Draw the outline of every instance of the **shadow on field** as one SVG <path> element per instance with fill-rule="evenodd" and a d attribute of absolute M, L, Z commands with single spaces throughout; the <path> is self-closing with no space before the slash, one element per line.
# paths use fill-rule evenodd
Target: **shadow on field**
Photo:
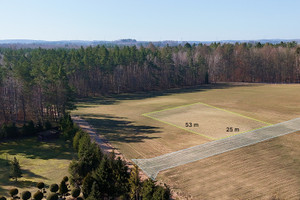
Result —
<path fill-rule="evenodd" d="M 21 154 L 25 157 L 31 159 L 42 159 L 46 160 L 51 159 L 72 159 L 73 157 L 73 151 L 70 144 L 66 142 L 61 139 L 44 142 L 38 141 L 36 137 L 31 137 L 33 138 L 19 139 L 21 140 L 10 141 L 6 143 L 2 143 L 0 147 L 0 153 L 4 152 L 9 155 L 9 159 L 13 159 L 13 156 L 20 154 Z"/>
<path fill-rule="evenodd" d="M 2 194 L 6 192 L 6 190 L 1 186 L 5 186 L 6 184 L 9 180 L 9 174 L 10 166 L 8 160 L 4 159 L 5 158 L 0 158 L 0 194 Z"/>
<path fill-rule="evenodd" d="M 80 104 L 76 106 L 78 107 L 94 107 L 91 105 L 109 105 L 116 104 L 120 101 L 125 100 L 140 100 L 150 98 L 175 94 L 186 93 L 191 93 L 205 91 L 212 89 L 226 89 L 236 87 L 247 87 L 258 86 L 260 85 L 247 83 L 248 84 L 242 83 L 215 83 L 217 84 L 212 84 L 196 86 L 192 87 L 180 88 L 166 90 L 160 91 L 138 92 L 132 93 L 114 94 L 112 95 L 105 95 L 101 97 L 92 97 L 77 99 L 77 103 L 79 103 Z M 89 105 L 84 105 L 87 104 Z"/>
<path fill-rule="evenodd" d="M 16 182 L 9 177 L 10 167 L 9 160 L 8 160 L 1 158 L 0 159 L 0 194 L 3 194 L 9 191 L 7 189 L 3 188 L 3 186 L 10 187 L 27 188 L 32 187 L 36 187 L 37 183 L 38 182 L 27 180 L 20 180 L 20 179 Z M 31 170 L 21 169 L 23 178 L 24 177 L 39 178 L 46 180 L 47 180 L 47 178 L 36 174 L 30 171 Z M 11 157 L 7 158 L 10 159 L 11 159 Z"/>
<path fill-rule="evenodd" d="M 19 178 L 17 182 L 16 182 L 13 180 L 9 181 L 4 185 L 10 188 L 14 188 L 15 187 L 19 189 L 26 188 L 36 187 L 38 182 L 33 181 L 29 180 L 19 180 Z M 0 194 L 3 194 L 7 192 L 7 193 L 10 191 L 5 189 L 0 186 Z"/>
<path fill-rule="evenodd" d="M 29 170 L 22 169 L 22 174 L 23 172 L 22 176 L 24 177 L 39 178 L 44 180 L 48 180 L 49 179 L 43 176 L 41 176 L 32 172 Z"/>
<path fill-rule="evenodd" d="M 97 132 L 104 135 L 106 139 L 112 142 L 116 141 L 117 142 L 129 142 L 133 143 L 142 142 L 146 139 L 155 139 L 160 137 L 152 136 L 150 135 L 154 133 L 159 133 L 159 127 L 149 126 L 137 125 L 132 121 L 127 120 L 123 117 L 116 117 L 109 115 L 84 114 L 79 116 L 83 118 L 97 129 Z"/>

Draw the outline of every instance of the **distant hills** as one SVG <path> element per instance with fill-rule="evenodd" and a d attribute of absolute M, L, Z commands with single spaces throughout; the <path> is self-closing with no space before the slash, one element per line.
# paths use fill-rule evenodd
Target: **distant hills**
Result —
<path fill-rule="evenodd" d="M 77 48 L 89 46 L 105 45 L 106 46 L 113 46 L 117 45 L 122 46 L 126 46 L 124 45 L 130 46 L 134 45 L 139 46 L 146 46 L 152 43 L 156 46 L 166 46 L 167 44 L 170 46 L 175 46 L 180 44 L 184 45 L 185 43 L 196 44 L 202 43 L 205 44 L 210 44 L 214 42 L 227 43 L 245 43 L 243 42 L 250 43 L 257 43 L 259 42 L 263 44 L 268 43 L 276 44 L 282 42 L 289 42 L 296 41 L 299 45 L 300 39 L 272 39 L 250 40 L 231 40 L 209 41 L 174 41 L 170 40 L 158 41 L 138 41 L 134 39 L 123 39 L 112 41 L 97 40 L 93 41 L 79 40 L 69 40 L 53 41 L 37 40 L 15 39 L 10 39 L 8 40 L 0 40 L 0 47 L 7 48 L 40 48 L 38 47 L 45 48 Z"/>

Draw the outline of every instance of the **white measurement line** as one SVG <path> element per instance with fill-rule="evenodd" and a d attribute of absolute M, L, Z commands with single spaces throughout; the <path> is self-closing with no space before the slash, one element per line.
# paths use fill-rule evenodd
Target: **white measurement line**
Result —
<path fill-rule="evenodd" d="M 298 131 L 300 130 L 300 118 L 296 118 L 291 120 L 259 129 L 243 133 L 226 138 L 210 142 L 196 146 L 174 152 L 166 154 L 156 157 L 148 159 L 132 159 L 148 176 L 154 179 L 160 171 L 164 170 L 189 163 L 216 155 L 236 149 L 254 144 L 277 137 Z"/>

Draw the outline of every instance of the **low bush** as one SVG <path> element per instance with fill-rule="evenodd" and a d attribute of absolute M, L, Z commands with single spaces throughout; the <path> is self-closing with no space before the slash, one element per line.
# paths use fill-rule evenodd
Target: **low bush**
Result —
<path fill-rule="evenodd" d="M 58 200 L 58 194 L 54 193 L 52 193 L 47 196 L 47 200 Z"/>
<path fill-rule="evenodd" d="M 33 199 L 36 200 L 42 200 L 43 198 L 43 193 L 41 191 L 37 191 L 33 196 Z"/>
<path fill-rule="evenodd" d="M 9 193 L 11 197 L 13 197 L 18 194 L 18 189 L 16 188 L 14 188 L 10 190 Z"/>
<path fill-rule="evenodd" d="M 73 198 L 77 198 L 80 194 L 80 192 L 81 192 L 79 188 L 74 188 L 71 192 L 71 194 Z"/>
<path fill-rule="evenodd" d="M 50 191 L 54 193 L 56 193 L 59 189 L 59 188 L 58 184 L 52 184 L 50 187 Z"/>
<path fill-rule="evenodd" d="M 21 196 L 23 200 L 27 200 L 31 198 L 31 193 L 29 191 L 25 191 L 21 193 L 23 194 Z"/>
<path fill-rule="evenodd" d="M 45 185 L 43 182 L 39 182 L 37 185 L 37 188 L 41 190 L 42 189 L 46 186 Z"/>

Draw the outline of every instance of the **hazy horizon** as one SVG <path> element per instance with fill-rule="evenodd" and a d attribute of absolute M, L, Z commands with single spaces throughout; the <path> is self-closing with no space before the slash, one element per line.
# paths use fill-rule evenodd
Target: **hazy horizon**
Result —
<path fill-rule="evenodd" d="M 280 40 L 287 41 L 300 40 L 300 36 L 299 38 L 292 38 L 288 39 L 278 38 L 269 38 L 253 39 L 255 40 L 250 39 L 246 39 L 238 40 L 239 39 L 223 40 L 180 40 L 182 41 L 176 40 L 168 40 L 170 39 L 162 40 L 137 40 L 133 38 L 123 38 L 115 40 L 80 40 L 76 39 L 72 40 L 64 39 L 66 40 L 55 40 L 31 39 L 24 38 L 16 39 L 12 38 L 6 39 L 0 39 L 0 41 L 33 41 L 52 42 L 62 42 L 66 41 L 77 42 L 75 41 L 81 42 L 79 41 L 88 42 L 95 42 L 99 41 L 112 42 L 124 40 L 135 40 L 138 42 L 162 42 L 166 41 L 181 42 L 205 42 L 232 41 L 254 41 L 273 40 Z"/>
<path fill-rule="evenodd" d="M 1 3 L 2 10 L 0 16 L 2 18 L 1 27 L 0 40 L 13 40 L 20 39 L 54 41 L 71 40 L 98 41 L 112 41 L 129 38 L 135 39 L 139 41 L 163 41 L 167 40 L 180 41 L 210 41 L 233 40 L 296 39 L 300 38 L 300 28 L 298 25 L 300 2 L 289 0 L 284 1 L 276 0 L 255 0 L 251 1 L 241 0 L 230 0 L 226 1 L 218 0 L 213 1 L 195 0 L 180 1 L 178 0 L 167 0 L 161 1 L 157 0 L 149 1 L 132 0 L 124 1 L 102 1 L 90 0 L 86 1 L 70 0 L 61 1 L 57 0 L 49 1 L 27 0 L 29 1 L 7 0 L 2 0 Z"/>

